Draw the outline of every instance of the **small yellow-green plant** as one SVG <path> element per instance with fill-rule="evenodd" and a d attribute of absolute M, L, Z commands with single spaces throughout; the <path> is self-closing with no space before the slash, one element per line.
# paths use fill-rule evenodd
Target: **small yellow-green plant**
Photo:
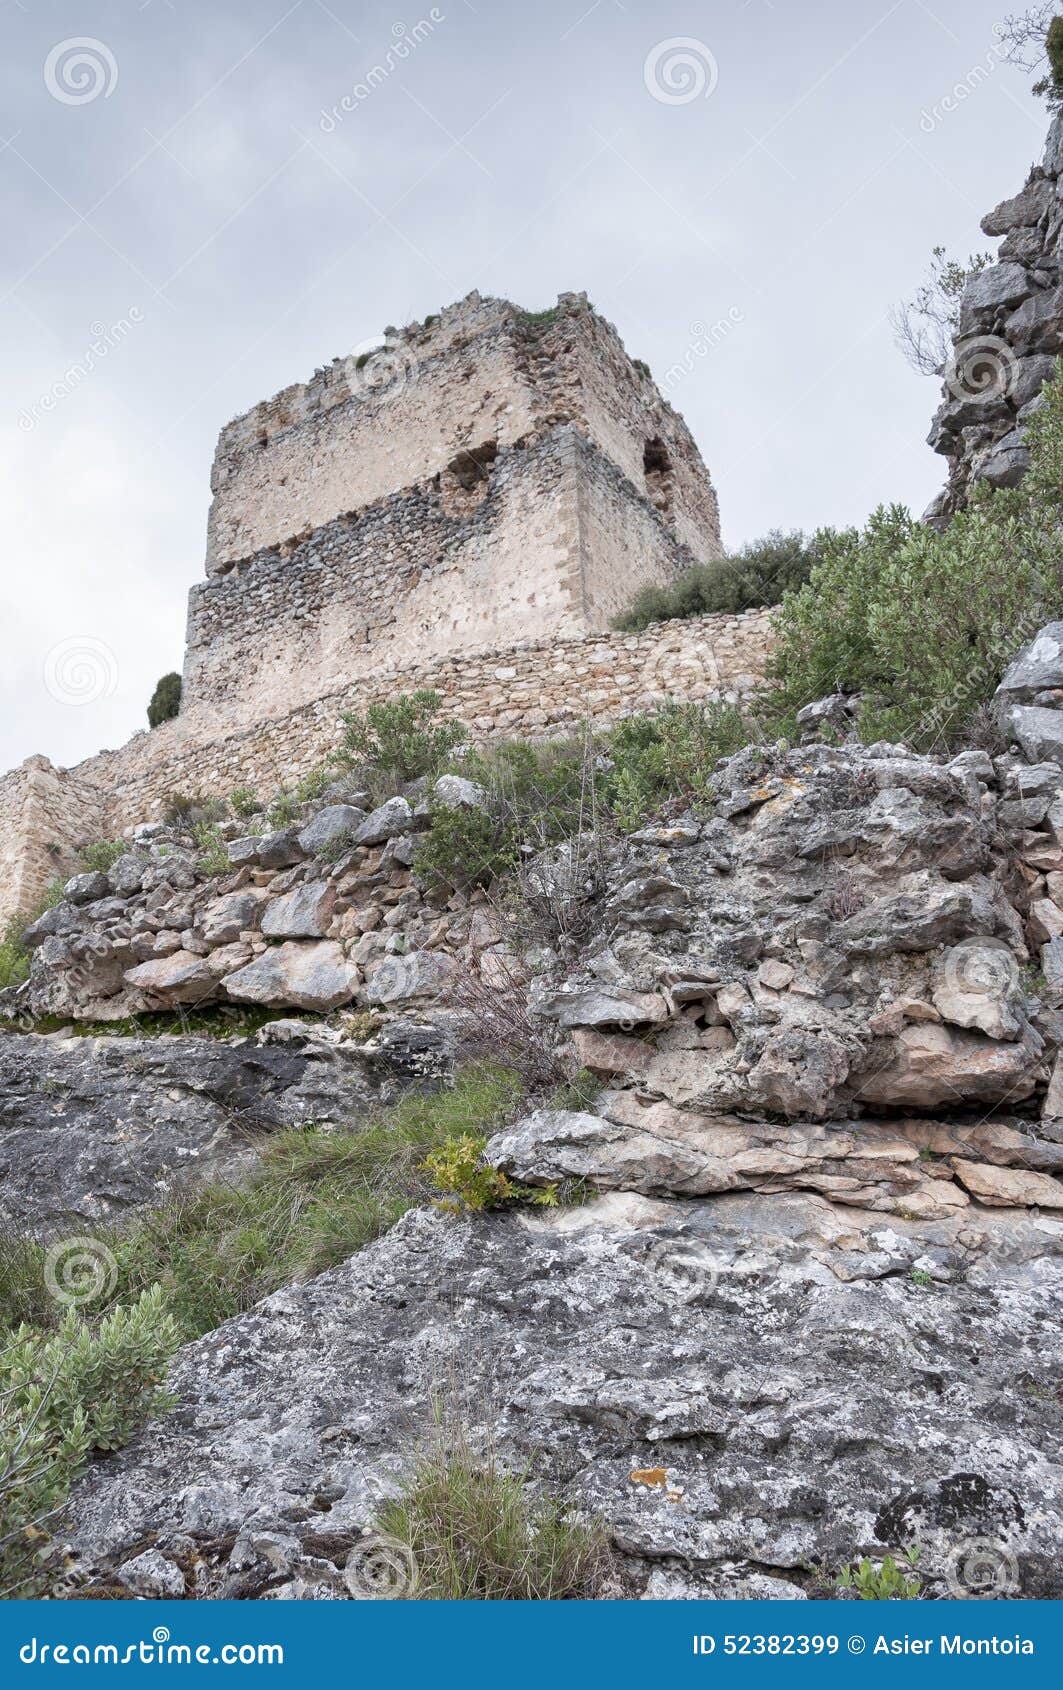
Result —
<path fill-rule="evenodd" d="M 527 1202 L 537 1206 L 554 1207 L 559 1203 L 557 1186 L 530 1187 L 511 1180 L 504 1172 L 490 1166 L 484 1159 L 487 1140 L 484 1136 L 466 1133 L 450 1139 L 429 1154 L 422 1164 L 422 1170 L 428 1177 L 435 1192 L 437 1206 L 453 1210 L 466 1209 L 476 1211 L 501 1208 L 517 1202 Z"/>
<path fill-rule="evenodd" d="M 837 1583 L 840 1588 L 854 1591 L 860 1600 L 917 1600 L 921 1592 L 921 1580 L 913 1573 L 920 1559 L 920 1549 L 916 1546 L 905 1551 L 903 1557 L 905 1565 L 901 1565 L 888 1553 L 877 1567 L 869 1558 L 862 1558 L 855 1566 L 847 1565 L 840 1570 Z"/>

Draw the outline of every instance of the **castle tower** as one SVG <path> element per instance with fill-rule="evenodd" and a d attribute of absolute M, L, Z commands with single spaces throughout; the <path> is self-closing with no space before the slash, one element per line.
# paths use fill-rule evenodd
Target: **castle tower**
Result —
<path fill-rule="evenodd" d="M 363 677 L 448 655 L 505 649 L 526 640 L 602 630 L 643 584 L 669 582 L 688 564 L 720 555 L 718 505 L 705 467 L 686 425 L 661 396 L 646 368 L 629 360 L 614 329 L 579 295 L 562 295 L 554 309 L 534 315 L 475 293 L 421 325 L 389 332 L 380 353 L 336 361 L 306 384 L 290 387 L 222 429 L 213 466 L 206 580 L 190 594 L 182 716 L 236 726 L 281 715 Z"/>

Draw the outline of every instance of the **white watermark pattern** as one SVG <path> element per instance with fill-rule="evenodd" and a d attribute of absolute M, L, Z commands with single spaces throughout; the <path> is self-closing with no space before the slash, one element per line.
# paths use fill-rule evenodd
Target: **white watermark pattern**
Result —
<path fill-rule="evenodd" d="M 46 690 L 57 703 L 74 706 L 92 704 L 113 695 L 118 686 L 119 668 L 116 656 L 108 644 L 95 636 L 76 635 L 59 642 L 47 654 L 44 665 L 44 679 Z"/>
<path fill-rule="evenodd" d="M 357 1600 L 396 1600 L 410 1597 L 417 1587 L 417 1569 L 415 1559 L 409 1546 L 397 1539 L 380 1534 L 370 1534 L 352 1549 L 344 1570 L 344 1581 L 352 1597 Z"/>
<path fill-rule="evenodd" d="M 1006 397 L 1014 383 L 1017 366 L 1016 353 L 1001 337 L 985 334 L 962 342 L 955 346 L 945 370 L 945 383 L 952 397 L 958 400 L 990 400 Z"/>
<path fill-rule="evenodd" d="M 1004 1599 L 1013 1596 L 1019 1589 L 1018 1563 L 1015 1555 L 1000 1543 L 988 1538 L 977 1538 L 963 1541 L 950 1550 L 945 1569 L 946 1582 L 951 1595 L 956 1600 Z"/>
<path fill-rule="evenodd" d="M 717 61 L 708 46 L 699 39 L 691 37 L 675 37 L 660 41 L 651 48 L 644 62 L 643 75 L 646 88 L 653 98 L 661 103 L 674 106 L 686 105 L 701 98 L 708 98 L 716 89 L 719 74 Z"/>
<path fill-rule="evenodd" d="M 90 326 L 91 342 L 83 354 L 65 370 L 63 376 L 33 402 L 19 413 L 18 426 L 24 432 L 29 432 L 46 416 L 53 412 L 62 401 L 76 391 L 97 369 L 110 353 L 123 343 L 131 329 L 144 321 L 144 315 L 139 306 L 131 306 L 125 315 L 108 326 L 94 321 Z"/>
<path fill-rule="evenodd" d="M 110 98 L 118 84 L 119 70 L 116 58 L 107 44 L 93 37 L 67 38 L 52 48 L 45 61 L 43 73 L 45 85 L 52 97 L 63 104 L 78 106 L 90 103 L 101 97 Z"/>
<path fill-rule="evenodd" d="M 379 60 L 370 67 L 359 80 L 333 107 L 321 109 L 317 126 L 326 134 L 334 132 L 344 118 L 365 103 L 377 89 L 387 82 L 410 56 L 446 19 L 446 14 L 434 6 L 428 14 L 409 27 L 400 20 L 392 25 L 392 41 Z"/>
<path fill-rule="evenodd" d="M 59 1303 L 70 1308 L 80 1308 L 107 1301 L 113 1293 L 117 1282 L 118 1268 L 115 1256 L 101 1240 L 86 1235 L 55 1241 L 48 1249 L 44 1264 L 44 1282 L 49 1294 Z"/>

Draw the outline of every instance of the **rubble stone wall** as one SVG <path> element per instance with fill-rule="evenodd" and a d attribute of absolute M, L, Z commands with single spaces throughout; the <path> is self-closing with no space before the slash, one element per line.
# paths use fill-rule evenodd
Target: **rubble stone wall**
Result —
<path fill-rule="evenodd" d="M 747 697 L 759 683 L 771 645 L 771 612 L 754 611 L 656 625 L 639 634 L 603 633 L 534 640 L 472 657 L 454 654 L 423 664 L 377 671 L 273 719 L 259 720 L 205 738 L 195 730 L 195 718 L 183 715 L 135 737 L 119 750 L 103 752 L 68 771 L 55 770 L 46 758 L 34 757 L 0 782 L 0 919 L 29 908 L 77 847 L 117 833 L 136 822 L 158 817 L 174 793 L 226 794 L 243 785 L 264 796 L 293 783 L 317 765 L 340 742 L 343 713 L 424 686 L 441 693 L 444 712 L 465 721 L 477 742 L 501 735 L 548 736 L 589 720 L 605 725 L 634 710 L 652 707 L 668 697 L 699 700 L 720 696 Z"/>

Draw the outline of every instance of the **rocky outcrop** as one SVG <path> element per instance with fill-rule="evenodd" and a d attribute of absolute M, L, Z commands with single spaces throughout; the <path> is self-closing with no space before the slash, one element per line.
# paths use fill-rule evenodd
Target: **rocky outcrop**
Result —
<path fill-rule="evenodd" d="M 970 1596 L 968 1560 L 992 1558 L 995 1595 L 1059 1596 L 1058 1370 L 1060 1228 L 1009 1210 L 987 1221 L 968 1213 L 931 1223 L 887 1220 L 808 1196 L 735 1196 L 680 1203 L 617 1195 L 541 1222 L 510 1215 L 460 1219 L 420 1210 L 344 1266 L 278 1294 L 181 1352 L 172 1378 L 177 1408 L 79 1485 L 54 1559 L 74 1582 L 205 1597 L 348 1597 L 343 1571 L 359 1559 L 376 1512 L 432 1433 L 440 1394 L 472 1440 L 609 1528 L 625 1595 L 801 1597 L 816 1588 L 815 1563 L 832 1572 L 855 1556 L 919 1546 L 928 1594 Z M 144 1557 L 151 1550 L 154 1588 L 144 1590 Z"/>
<path fill-rule="evenodd" d="M 1048 1089 L 1062 1026 L 1056 990 L 1041 982 L 1036 956 L 1052 943 L 1063 908 L 1063 877 L 1052 879 L 1058 846 L 1050 818 L 1063 790 L 1063 767 L 967 752 L 946 765 L 887 744 L 866 748 L 810 745 L 788 753 L 751 749 L 720 767 L 713 818 L 647 830 L 615 849 L 589 939 L 577 965 L 535 979 L 530 1000 L 541 1020 L 572 1038 L 578 1057 L 606 1086 L 591 1111 L 539 1111 L 507 1128 L 488 1146 L 491 1161 L 525 1183 L 580 1179 L 597 1188 L 658 1196 L 804 1189 L 894 1215 L 948 1217 L 973 1201 L 1063 1209 L 1063 1147 Z"/>
<path fill-rule="evenodd" d="M 120 1220 L 136 1207 L 158 1204 L 192 1182 L 236 1178 L 249 1172 L 266 1135 L 293 1124 L 352 1125 L 367 1106 L 412 1077 L 447 1067 L 447 1040 L 438 1030 L 392 1027 L 388 1040 L 359 1041 L 337 1030 L 278 1019 L 254 1039 L 79 1037 L 0 1034 L 0 1230 L 43 1232 Z"/>
<path fill-rule="evenodd" d="M 1042 163 L 1032 169 L 1024 190 L 994 208 L 981 220 L 984 233 L 1003 237 L 997 262 L 972 276 L 962 297 L 958 329 L 944 377 L 943 401 L 934 418 L 928 443 L 949 460 L 949 484 L 927 512 L 927 519 L 941 523 L 964 501 L 971 483 L 977 478 L 997 487 L 1015 486 L 1029 464 L 1024 425 L 1040 402 L 1041 389 L 1053 372 L 1056 358 L 1063 349 L 1063 259 L 1060 238 L 1063 227 L 1063 119 L 1057 116 L 1049 131 Z"/>
<path fill-rule="evenodd" d="M 497 913 L 481 904 L 428 915 L 416 881 L 397 883 L 383 927 L 400 942 L 360 962 L 359 996 L 381 1007 L 380 1054 L 403 1045 L 395 1008 L 453 1003 L 453 970 L 478 964 L 484 992 L 526 990 L 520 1034 L 601 1083 L 580 1083 L 578 1106 L 550 1095 L 516 1111 L 486 1144 L 487 1163 L 568 1207 L 477 1215 L 423 1208 L 343 1267 L 278 1294 L 180 1353 L 173 1374 L 176 1409 L 78 1485 L 55 1563 L 77 1583 L 210 1597 L 343 1597 L 378 1510 L 417 1458 L 441 1392 L 471 1440 L 608 1528 L 616 1558 L 612 1596 L 816 1595 L 844 1561 L 918 1547 L 929 1596 L 972 1596 L 967 1567 L 990 1568 L 994 1596 L 1060 1596 L 1059 1289 L 1063 1226 L 1063 763 L 1028 738 L 1028 713 L 1063 718 L 1062 632 L 1052 624 L 1014 660 L 993 706 L 1011 749 L 935 759 L 894 744 L 751 747 L 717 767 L 710 812 L 677 814 L 596 845 L 594 876 L 571 876 L 572 848 L 553 849 L 526 865 L 529 889 L 566 888 L 565 940 L 546 923 L 520 956 Z M 261 933 L 269 910 L 276 935 L 242 970 L 282 969 L 289 948 L 302 966 L 353 960 L 340 933 L 352 873 L 398 874 L 411 834 L 350 849 L 379 853 L 328 868 L 305 854 L 302 829 L 233 840 L 240 881 L 211 888 L 166 883 L 197 910 L 191 938 L 164 958 L 180 973 Z M 71 886 L 47 943 L 108 920 L 132 871 L 116 865 L 107 885 Z M 444 1057 L 445 1038 L 423 1015 L 405 1043 Z"/>

